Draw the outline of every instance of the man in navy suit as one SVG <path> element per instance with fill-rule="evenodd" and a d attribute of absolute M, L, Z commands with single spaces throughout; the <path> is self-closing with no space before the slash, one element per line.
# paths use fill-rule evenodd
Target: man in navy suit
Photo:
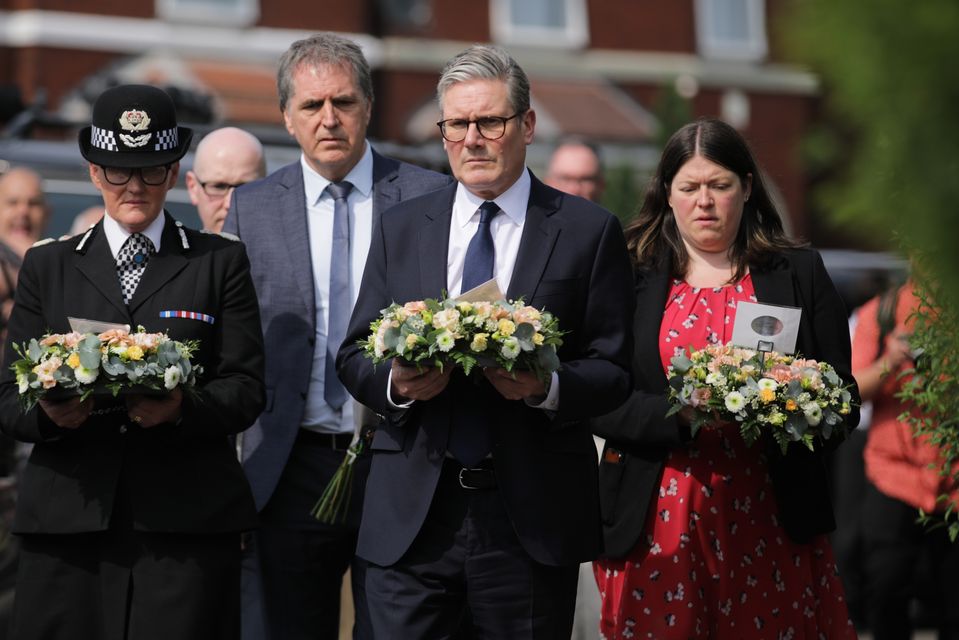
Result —
<path fill-rule="evenodd" d="M 570 638 L 579 562 L 594 558 L 601 551 L 596 453 L 586 419 L 617 407 L 628 394 L 632 278 L 620 224 L 609 212 L 587 201 L 545 186 L 525 168 L 526 146 L 532 142 L 536 120 L 525 73 L 502 48 L 477 45 L 451 59 L 437 84 L 444 144 L 457 183 L 396 206 L 376 224 L 361 290 L 338 360 L 340 377 L 355 398 L 387 418 L 372 440 L 373 457 L 356 553 L 368 561 L 366 591 L 376 639 L 448 638 L 465 624 L 483 638 Z M 492 276 L 507 296 L 553 312 L 567 333 L 559 351 L 562 369 L 545 383 L 529 372 L 488 368 L 469 380 L 451 367 L 419 370 L 397 362 L 373 368 L 356 343 L 388 304 L 461 293 Z"/>
<path fill-rule="evenodd" d="M 357 44 L 328 32 L 293 43 L 281 59 L 278 77 L 280 105 L 287 129 L 303 149 L 301 159 L 260 181 L 237 188 L 223 230 L 240 236 L 247 246 L 259 302 L 266 347 L 267 407 L 242 440 L 241 455 L 260 514 L 261 526 L 248 548 L 244 574 L 244 638 L 251 640 L 267 637 L 277 640 L 337 637 L 342 577 L 354 557 L 361 502 L 369 461 L 366 455 L 356 462 L 352 501 L 344 523 L 320 524 L 309 512 L 338 467 L 366 412 L 353 403 L 335 375 L 334 357 L 343 336 L 364 266 L 372 230 L 385 208 L 450 183 L 449 177 L 378 155 L 365 139 L 373 102 L 370 68 Z M 363 637 L 362 566 L 355 562 L 352 570 L 358 636 Z"/>

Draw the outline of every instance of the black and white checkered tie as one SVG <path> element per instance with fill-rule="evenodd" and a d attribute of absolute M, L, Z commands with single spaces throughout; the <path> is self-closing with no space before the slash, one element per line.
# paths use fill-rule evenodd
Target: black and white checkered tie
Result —
<path fill-rule="evenodd" d="M 155 249 L 150 239 L 141 233 L 134 233 L 126 240 L 117 257 L 117 271 L 122 295 L 125 305 L 130 303 L 150 256 L 155 253 Z"/>

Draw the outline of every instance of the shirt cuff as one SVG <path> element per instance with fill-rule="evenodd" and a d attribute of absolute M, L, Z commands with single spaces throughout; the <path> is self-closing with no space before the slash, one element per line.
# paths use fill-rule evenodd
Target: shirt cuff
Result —
<path fill-rule="evenodd" d="M 542 409 L 548 411 L 557 411 L 559 403 L 559 382 L 557 372 L 552 372 L 546 397 L 540 404 L 534 404 L 527 401 L 527 405 L 533 408 Z"/>
<path fill-rule="evenodd" d="M 392 382 L 391 384 L 392 376 L 392 369 L 388 375 L 386 394 L 389 406 L 394 409 L 405 409 L 410 407 L 416 400 L 411 400 L 405 403 L 398 404 L 392 399 L 391 392 Z"/>

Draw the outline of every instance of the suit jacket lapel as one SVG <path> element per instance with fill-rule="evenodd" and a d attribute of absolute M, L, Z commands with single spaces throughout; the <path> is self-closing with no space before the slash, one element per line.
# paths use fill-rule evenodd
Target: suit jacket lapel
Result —
<path fill-rule="evenodd" d="M 131 314 L 142 304 L 179 273 L 187 264 L 187 259 L 183 254 L 184 250 L 181 238 L 173 218 L 165 212 L 166 220 L 163 230 L 160 249 L 149 261 L 129 305 Z"/>
<path fill-rule="evenodd" d="M 550 217 L 558 209 L 560 197 L 548 192 L 543 184 L 530 173 L 531 185 L 529 202 L 521 241 L 507 293 L 507 297 L 512 300 L 522 297 L 528 303 L 533 297 L 544 272 L 560 230 L 558 223 Z"/>
<path fill-rule="evenodd" d="M 758 301 L 762 303 L 791 306 L 797 306 L 793 284 L 791 271 L 786 268 L 773 267 L 767 270 L 752 270 L 751 273 L 754 290 Z"/>
<path fill-rule="evenodd" d="M 122 299 L 116 267 L 116 262 L 112 255 L 101 221 L 97 226 L 85 252 L 77 256 L 76 268 L 101 294 L 108 301 L 125 317 L 129 317 L 129 312 Z"/>
<path fill-rule="evenodd" d="M 289 260 L 291 276 L 297 283 L 307 309 L 315 309 L 315 295 L 307 218 L 308 212 L 305 194 L 301 164 L 296 162 L 279 171 L 274 182 L 276 199 L 271 214 L 277 216 L 285 239 L 285 246 Z M 313 314 L 309 314 L 312 323 Z"/>
<path fill-rule="evenodd" d="M 372 193 L 373 205 L 372 209 L 373 213 L 372 223 L 374 229 L 378 225 L 381 214 L 401 200 L 400 186 L 396 183 L 399 163 L 392 159 L 384 157 L 373 150 L 373 173 L 372 180 L 373 186 Z"/>
<path fill-rule="evenodd" d="M 456 182 L 445 189 L 437 193 L 436 197 L 431 199 L 431 205 L 425 212 L 417 243 L 417 249 L 419 253 L 420 283 L 423 297 L 434 297 L 447 290 L 447 263 L 452 207 L 456 191 Z"/>
<path fill-rule="evenodd" d="M 643 367 L 646 380 L 656 380 L 665 384 L 665 375 L 662 368 L 659 347 L 659 340 L 663 314 L 671 282 L 668 269 L 646 271 L 637 275 L 637 308 L 634 318 L 634 337 L 637 346 L 634 366 Z"/>

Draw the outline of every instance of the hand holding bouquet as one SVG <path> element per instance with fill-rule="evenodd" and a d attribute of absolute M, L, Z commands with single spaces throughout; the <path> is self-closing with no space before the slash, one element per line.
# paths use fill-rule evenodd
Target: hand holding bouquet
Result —
<path fill-rule="evenodd" d="M 140 326 L 136 332 L 131 333 L 119 328 L 98 334 L 86 333 L 48 334 L 25 345 L 15 345 L 15 350 L 22 357 L 10 366 L 15 373 L 24 412 L 30 410 L 41 398 L 56 390 L 64 390 L 76 393 L 83 399 L 98 390 L 105 389 L 115 396 L 127 389 L 171 390 L 181 385 L 191 387 L 202 372 L 202 367 L 191 364 L 190 358 L 199 346 L 196 341 L 183 342 L 172 340 L 164 333 L 148 333 Z"/>
<path fill-rule="evenodd" d="M 747 445 L 753 444 L 766 431 L 776 440 L 784 455 L 790 442 L 800 442 L 812 451 L 817 441 L 844 437 L 843 417 L 850 413 L 851 394 L 830 364 L 771 352 L 766 353 L 727 345 L 710 345 L 703 349 L 672 358 L 668 374 L 670 409 L 667 415 L 675 414 L 687 406 L 693 408 L 696 413 L 691 425 L 693 435 L 705 424 L 723 420 L 740 423 L 740 431 Z"/>
<path fill-rule="evenodd" d="M 518 368 L 531 370 L 541 379 L 546 379 L 561 366 L 556 351 L 562 341 L 557 319 L 548 312 L 526 305 L 522 301 L 468 302 L 451 299 L 426 299 L 401 305 L 396 303 L 383 310 L 380 317 L 371 324 L 371 335 L 360 343 L 368 357 L 376 364 L 396 357 L 413 364 L 431 364 L 440 368 L 450 363 L 461 366 L 468 375 L 476 365 L 501 367 L 508 371 Z"/>

